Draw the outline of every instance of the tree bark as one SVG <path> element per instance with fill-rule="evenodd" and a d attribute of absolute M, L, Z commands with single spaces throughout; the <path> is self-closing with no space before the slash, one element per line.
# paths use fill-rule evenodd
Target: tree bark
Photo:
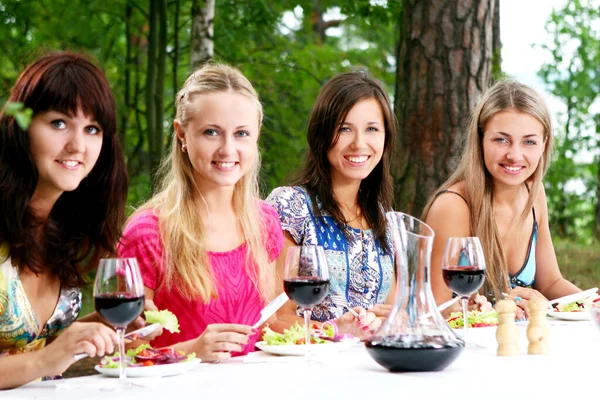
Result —
<path fill-rule="evenodd" d="M 397 209 L 415 215 L 420 214 L 428 198 L 448 177 L 456 168 L 459 158 L 466 125 L 471 111 L 490 83 L 493 39 L 492 32 L 495 0 L 462 0 L 450 1 L 428 0 L 406 0 L 403 4 L 403 19 L 400 31 L 400 45 L 397 70 L 395 108 L 399 126 L 396 154 L 392 168 L 395 179 L 395 205 Z"/>
<path fill-rule="evenodd" d="M 191 71 L 194 71 L 214 57 L 214 24 L 215 0 L 193 0 L 192 7 L 192 32 L 190 46 L 190 64 Z"/>
<path fill-rule="evenodd" d="M 339 26 L 343 20 L 333 20 L 325 21 L 323 17 L 324 11 L 322 5 L 321 0 L 313 0 L 312 4 L 311 13 L 312 29 L 317 43 L 321 44 L 325 43 L 327 38 L 326 33 L 327 29 Z"/>
<path fill-rule="evenodd" d="M 493 28 L 492 57 L 492 78 L 495 79 L 499 78 L 503 75 L 502 70 L 502 59 L 501 54 L 502 46 L 500 32 L 500 0 L 494 0 Z"/>
<path fill-rule="evenodd" d="M 175 0 L 174 30 L 174 47 L 172 53 L 172 70 L 173 68 L 172 79 L 173 91 L 176 93 L 179 87 L 178 76 L 179 62 L 179 51 L 180 47 L 179 42 L 179 24 L 180 8 L 181 4 L 180 0 Z"/>
<path fill-rule="evenodd" d="M 122 110 L 120 133 L 120 140 L 123 151 L 125 151 L 126 140 L 125 140 L 127 131 L 130 106 L 131 104 L 131 92 L 130 88 L 131 84 L 131 63 L 132 55 L 131 21 L 133 10 L 133 8 L 128 0 L 125 7 L 125 32 L 126 48 L 124 72 L 124 110 Z"/>
<path fill-rule="evenodd" d="M 595 219 L 594 234 L 596 239 L 600 241 L 600 156 L 598 159 L 596 189 Z M 600 148 L 600 111 L 596 116 L 596 135 L 598 139 L 597 142 L 597 148 Z M 600 74 L 598 74 L 599 86 L 600 88 Z"/>
<path fill-rule="evenodd" d="M 146 82 L 146 94 L 145 98 L 150 170 L 151 177 L 156 172 L 160 163 L 162 155 L 164 143 L 164 91 L 166 71 L 167 51 L 167 17 L 168 13 L 166 0 L 150 0 L 148 46 L 147 52 L 148 56 Z"/>
<path fill-rule="evenodd" d="M 159 0 L 150 0 L 149 17 L 149 25 L 147 59 L 147 67 L 145 99 L 146 107 L 146 126 L 148 137 L 148 149 L 150 164 L 150 174 L 153 175 L 155 171 L 160 159 L 157 153 L 157 146 L 159 142 L 158 133 L 156 130 L 156 111 L 154 99 L 157 87 L 156 74 L 157 69 L 156 62 L 156 57 L 158 50 L 158 20 Z"/>

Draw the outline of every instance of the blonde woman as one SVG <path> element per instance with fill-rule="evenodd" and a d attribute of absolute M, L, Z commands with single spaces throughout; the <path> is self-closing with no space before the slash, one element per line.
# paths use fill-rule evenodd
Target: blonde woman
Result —
<path fill-rule="evenodd" d="M 502 298 L 502 293 L 507 293 L 519 304 L 519 318 L 526 309 L 527 301 L 534 296 L 554 298 L 580 291 L 576 286 L 564 279 L 560 273 L 549 229 L 547 204 L 542 178 L 550 163 L 553 140 L 550 113 L 541 96 L 529 87 L 514 81 L 501 81 L 489 89 L 472 115 L 463 156 L 457 170 L 429 201 L 424 210 L 424 219 L 437 232 L 433 247 L 431 281 L 437 303 L 450 299 L 453 295 L 442 279 L 442 257 L 447 238 L 455 236 L 479 236 L 487 263 L 486 282 L 482 291 L 490 300 Z"/>
<path fill-rule="evenodd" d="M 178 317 L 181 333 L 173 334 L 166 332 L 151 343 L 157 347 L 171 345 L 187 353 L 194 352 L 204 361 L 218 361 L 252 351 L 259 334 L 251 329 L 266 301 L 272 299 L 276 285 L 274 263 L 282 248 L 283 238 L 278 218 L 274 209 L 258 199 L 259 154 L 257 145 L 262 119 L 262 106 L 252 85 L 238 70 L 228 66 L 210 64 L 191 74 L 176 98 L 176 116 L 170 154 L 161 165 L 162 181 L 159 192 L 130 218 L 119 247 L 121 257 L 137 257 L 143 275 L 146 299 L 152 299 L 159 309 L 168 309 Z"/>

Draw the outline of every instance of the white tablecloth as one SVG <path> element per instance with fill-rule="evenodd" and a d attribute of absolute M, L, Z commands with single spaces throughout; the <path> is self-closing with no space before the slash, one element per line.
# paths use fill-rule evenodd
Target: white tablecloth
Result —
<path fill-rule="evenodd" d="M 243 356 L 221 364 L 201 364 L 185 374 L 170 377 L 131 379 L 134 385 L 131 389 L 114 388 L 116 379 L 98 375 L 54 381 L 33 383 L 8 391 L 0 391 L 0 399 L 46 399 L 75 400 L 158 399 L 162 400 L 235 398 L 264 399 L 272 398 L 314 400 L 390 398 L 395 400 L 416 398 L 481 399 L 498 398 L 509 399 L 530 398 L 539 400 L 556 398 L 569 399 L 575 397 L 597 399 L 600 389 L 600 331 L 588 321 L 576 322 L 551 322 L 550 338 L 551 354 L 540 356 L 527 355 L 526 327 L 519 326 L 521 356 L 509 357 L 496 357 L 495 328 L 476 328 L 468 338 L 480 347 L 465 349 L 454 363 L 441 372 L 389 373 L 370 358 L 362 344 L 337 354 L 319 358 L 321 363 L 306 364 L 301 357 L 270 357 L 250 356 L 245 360 Z"/>

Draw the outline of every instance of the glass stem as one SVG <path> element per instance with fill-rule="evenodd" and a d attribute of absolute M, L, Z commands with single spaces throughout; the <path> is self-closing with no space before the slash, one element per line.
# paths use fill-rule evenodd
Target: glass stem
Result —
<path fill-rule="evenodd" d="M 463 325 L 465 341 L 466 341 L 467 334 L 468 330 L 468 306 L 469 296 L 461 296 L 461 300 L 463 309 Z"/>
<path fill-rule="evenodd" d="M 119 338 L 119 379 L 123 381 L 126 377 L 126 371 L 124 363 L 124 360 L 126 356 L 125 353 L 124 339 L 125 329 L 121 328 L 117 328 L 116 330 Z"/>
<path fill-rule="evenodd" d="M 308 308 L 303 310 L 305 329 L 305 336 L 306 352 L 305 356 L 307 360 L 308 359 L 310 355 L 311 334 L 310 329 L 310 320 L 312 312 L 312 308 Z"/>

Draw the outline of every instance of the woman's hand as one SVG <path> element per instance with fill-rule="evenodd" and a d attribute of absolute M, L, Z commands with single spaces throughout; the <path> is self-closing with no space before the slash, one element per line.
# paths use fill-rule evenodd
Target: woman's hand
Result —
<path fill-rule="evenodd" d="M 212 324 L 207 326 L 206 330 L 196 339 L 192 346 L 192 351 L 204 362 L 217 362 L 231 358 L 231 351 L 240 352 L 249 341 L 249 336 L 253 334 L 252 327 L 247 325 L 235 324 Z"/>
<path fill-rule="evenodd" d="M 127 330 L 128 332 L 142 328 L 148 324 L 143 317 L 141 315 L 129 325 Z M 163 334 L 163 329 L 161 325 L 160 327 L 151 333 L 143 337 L 139 338 L 139 340 L 147 341 L 151 341 Z M 159 311 L 152 299 L 145 299 L 144 311 Z M 130 348 L 135 346 L 131 345 Z M 137 341 L 135 344 L 139 344 Z"/>
<path fill-rule="evenodd" d="M 339 333 L 348 333 L 360 338 L 361 339 L 365 339 L 371 336 L 382 324 L 383 320 L 373 312 L 365 310 L 363 307 L 354 307 L 353 310 L 358 313 L 358 317 L 356 317 L 350 312 L 345 313 L 334 321 L 338 328 Z M 383 309 L 378 308 L 377 312 L 384 313 Z"/>
<path fill-rule="evenodd" d="M 478 294 L 474 294 L 469 298 L 468 309 L 470 311 L 489 311 L 493 309 L 492 304 L 488 301 L 486 297 Z M 459 299 L 450 306 L 441 312 L 442 316 L 447 320 L 453 312 L 462 312 L 462 301 L 463 300 Z"/>
<path fill-rule="evenodd" d="M 517 306 L 516 319 L 521 319 L 524 317 L 528 318 L 527 303 L 534 298 L 540 298 L 545 301 L 548 301 L 541 293 L 534 289 L 517 286 L 508 293 L 508 298 L 514 300 Z"/>
<path fill-rule="evenodd" d="M 43 376 L 57 375 L 62 374 L 71 364 L 75 362 L 74 356 L 81 353 L 85 353 L 90 357 L 101 356 L 114 353 L 118 340 L 116 332 L 105 325 L 101 323 L 93 322 L 75 322 L 66 329 L 50 344 L 39 351 L 40 357 L 40 362 L 44 368 Z"/>
<path fill-rule="evenodd" d="M 386 319 L 390 314 L 392 309 L 393 309 L 393 305 L 389 304 L 375 304 L 372 308 L 367 311 L 374 313 L 378 318 Z"/>

